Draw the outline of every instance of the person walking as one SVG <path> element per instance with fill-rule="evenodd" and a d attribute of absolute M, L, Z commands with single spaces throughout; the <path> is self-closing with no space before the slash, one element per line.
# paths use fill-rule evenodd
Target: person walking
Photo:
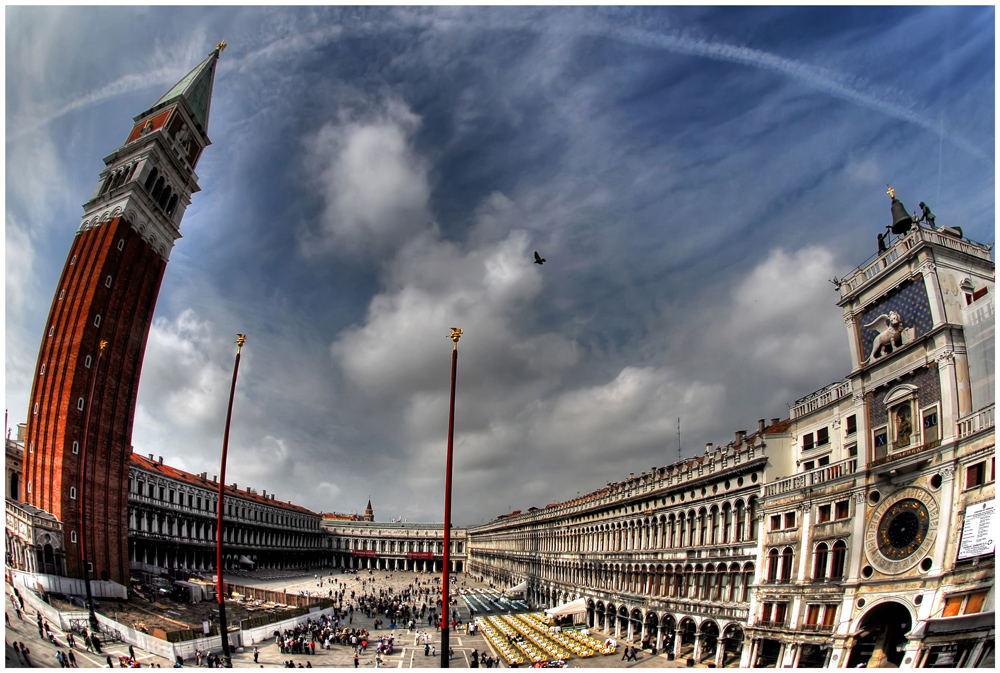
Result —
<path fill-rule="evenodd" d="M 68 653 L 68 657 L 70 662 L 74 668 L 78 668 L 79 667 L 75 657 L 74 651 L 70 650 Z"/>
<path fill-rule="evenodd" d="M 353 658 L 354 660 L 354 667 L 357 669 L 359 666 L 359 655 L 356 651 Z"/>
<path fill-rule="evenodd" d="M 253 653 L 254 663 L 258 663 L 259 651 L 258 647 L 254 647 Z"/>

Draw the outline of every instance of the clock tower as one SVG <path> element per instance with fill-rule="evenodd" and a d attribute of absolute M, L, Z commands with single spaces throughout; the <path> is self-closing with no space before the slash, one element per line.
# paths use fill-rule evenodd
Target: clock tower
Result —
<path fill-rule="evenodd" d="M 107 156 L 93 196 L 88 200 L 58 284 L 42 337 L 28 413 L 23 494 L 26 502 L 55 515 L 62 523 L 66 549 L 66 569 L 69 576 L 83 578 L 83 558 L 91 565 L 91 578 L 127 584 L 130 570 L 127 549 L 127 491 L 132 429 L 143 355 L 163 273 L 192 194 L 199 190 L 195 168 L 204 149 L 210 144 L 207 132 L 216 65 L 224 42 L 150 107 L 136 117 L 123 145 Z"/>

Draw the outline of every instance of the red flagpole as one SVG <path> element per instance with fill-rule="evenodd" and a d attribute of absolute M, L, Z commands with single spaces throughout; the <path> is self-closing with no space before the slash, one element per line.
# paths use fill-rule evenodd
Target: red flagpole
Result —
<path fill-rule="evenodd" d="M 450 337 L 454 343 L 452 363 L 450 405 L 446 471 L 445 513 L 444 520 L 442 603 L 441 626 L 441 668 L 449 668 L 449 658 L 450 640 L 449 636 L 450 616 L 449 594 L 450 584 L 450 539 L 453 447 L 455 399 L 458 353 L 457 348 L 458 342 L 463 332 L 458 328 L 453 328 Z"/>
<path fill-rule="evenodd" d="M 225 477 L 232 411 L 242 347 L 246 339 L 246 335 L 240 333 L 237 340 L 238 350 L 236 354 L 224 433 L 219 483 L 218 513 L 217 524 L 217 562 L 216 566 L 220 627 L 223 655 L 223 666 L 227 668 L 232 667 L 228 636 L 227 620 L 225 612 L 222 545 L 223 533 L 224 499 Z"/>

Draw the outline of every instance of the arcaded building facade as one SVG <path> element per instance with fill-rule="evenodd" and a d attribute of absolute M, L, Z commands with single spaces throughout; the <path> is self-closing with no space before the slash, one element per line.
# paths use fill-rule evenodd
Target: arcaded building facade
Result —
<path fill-rule="evenodd" d="M 142 573 L 182 575 L 214 572 L 216 565 L 216 534 L 219 488 L 216 476 L 203 473 L 196 475 L 165 465 L 161 459 L 132 454 L 128 486 L 128 543 L 130 566 L 133 575 Z M 327 565 L 326 540 L 320 525 L 320 515 L 306 508 L 278 499 L 276 495 L 233 483 L 225 486 L 223 525 L 223 570 L 302 569 Z"/>
<path fill-rule="evenodd" d="M 443 571 L 444 533 L 443 523 L 375 522 L 370 500 L 364 520 L 324 517 L 322 521 L 328 563 L 333 567 L 344 569 L 365 569 L 422 571 L 439 573 Z M 467 545 L 467 529 L 453 527 L 451 533 L 449 563 L 452 572 L 466 571 Z"/>
<path fill-rule="evenodd" d="M 789 464 L 778 457 L 770 459 L 770 434 L 785 431 L 786 425 L 776 419 L 770 425 L 761 420 L 755 433 L 738 432 L 728 446 L 707 447 L 703 455 L 642 473 L 570 501 L 506 515 L 469 530 L 469 572 L 509 587 L 528 580 L 527 599 L 532 606 L 553 606 L 582 597 L 587 600 L 589 626 L 614 637 L 637 642 L 646 641 L 677 656 L 693 656 L 722 666 L 739 664 L 749 612 L 749 595 L 759 570 L 760 519 L 759 510 L 761 487 L 770 472 L 779 474 L 789 470 Z"/>

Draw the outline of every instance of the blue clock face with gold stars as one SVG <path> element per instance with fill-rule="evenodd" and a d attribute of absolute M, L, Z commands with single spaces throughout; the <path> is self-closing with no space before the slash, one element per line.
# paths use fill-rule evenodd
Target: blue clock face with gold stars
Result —
<path fill-rule="evenodd" d="M 919 549 L 928 534 L 930 523 L 930 517 L 926 507 L 921 501 L 912 498 L 898 501 L 884 513 L 878 525 L 877 537 L 879 550 L 887 559 L 900 560 L 909 557 Z"/>

